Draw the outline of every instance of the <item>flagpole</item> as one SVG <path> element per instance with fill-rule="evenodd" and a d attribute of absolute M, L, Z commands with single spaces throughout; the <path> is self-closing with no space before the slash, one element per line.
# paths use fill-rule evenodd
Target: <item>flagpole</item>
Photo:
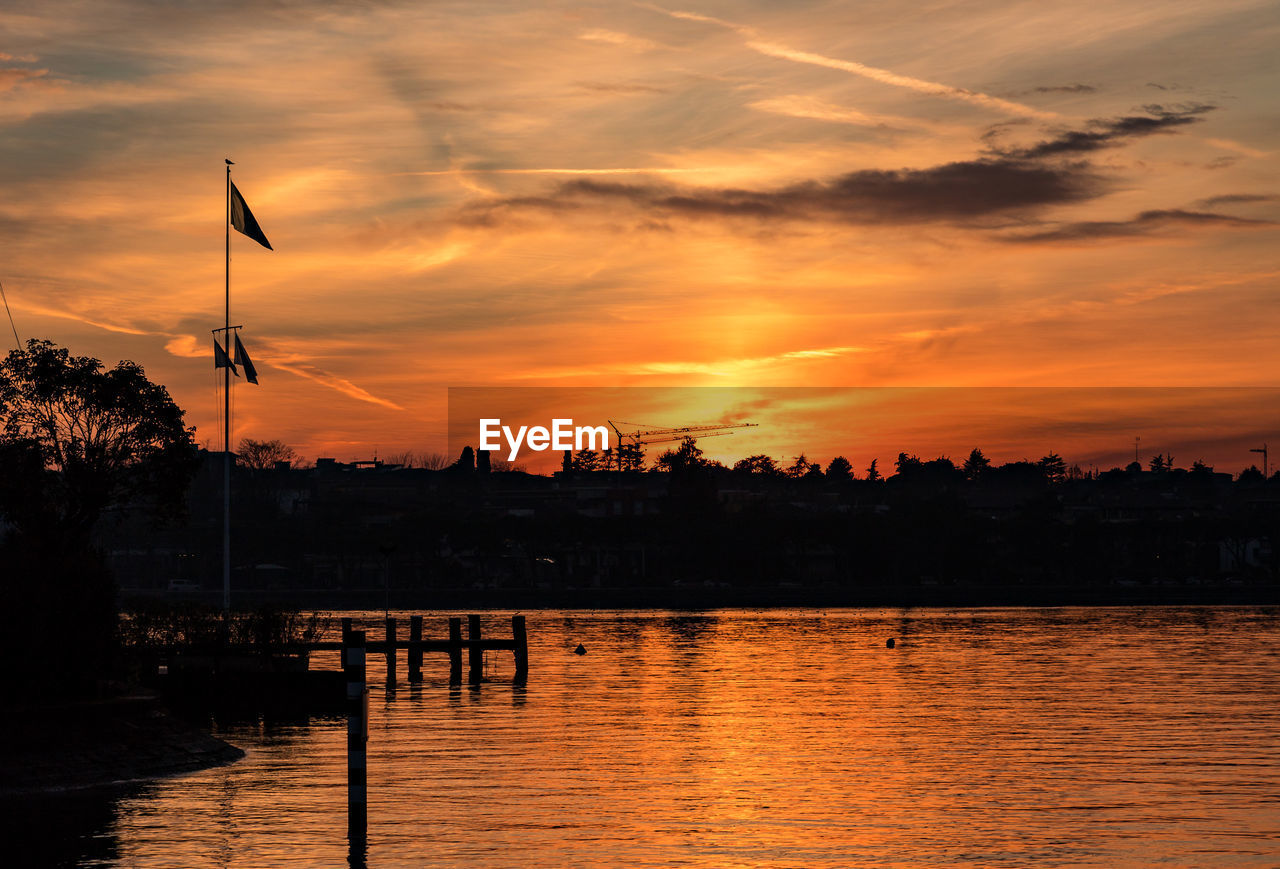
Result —
<path fill-rule="evenodd" d="M 229 612 L 230 608 L 231 551 L 230 544 L 230 495 L 231 473 L 230 430 L 230 407 L 231 369 L 229 365 L 224 371 L 224 459 L 223 562 L 223 610 Z M 225 245 L 224 343 L 224 349 L 230 354 L 229 339 L 230 332 L 229 313 L 229 277 L 231 208 L 230 193 L 231 160 L 227 159 L 226 164 Z"/>

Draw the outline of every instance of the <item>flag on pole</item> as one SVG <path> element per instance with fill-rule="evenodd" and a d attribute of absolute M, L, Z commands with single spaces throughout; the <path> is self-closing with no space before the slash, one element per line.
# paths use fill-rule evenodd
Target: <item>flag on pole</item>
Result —
<path fill-rule="evenodd" d="M 242 366 L 247 382 L 257 385 L 258 381 L 256 370 L 237 333 L 235 339 L 235 362 Z"/>
<path fill-rule="evenodd" d="M 232 181 L 230 185 L 230 201 L 231 223 L 234 229 L 254 240 L 269 250 L 273 249 L 241 194 Z"/>
<path fill-rule="evenodd" d="M 214 341 L 214 348 L 215 370 L 221 368 L 229 368 L 237 376 L 239 376 L 239 372 L 223 347 L 215 336 Z"/>

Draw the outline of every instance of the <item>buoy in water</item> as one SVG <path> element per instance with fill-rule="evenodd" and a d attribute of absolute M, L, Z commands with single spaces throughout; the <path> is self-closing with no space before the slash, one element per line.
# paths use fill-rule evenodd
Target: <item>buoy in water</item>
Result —
<path fill-rule="evenodd" d="M 894 648 L 896 644 L 894 638 L 889 638 L 886 642 L 886 648 Z"/>
<path fill-rule="evenodd" d="M 580 655 L 585 655 L 587 652 L 585 648 L 582 644 L 579 644 L 574 651 L 575 654 Z"/>

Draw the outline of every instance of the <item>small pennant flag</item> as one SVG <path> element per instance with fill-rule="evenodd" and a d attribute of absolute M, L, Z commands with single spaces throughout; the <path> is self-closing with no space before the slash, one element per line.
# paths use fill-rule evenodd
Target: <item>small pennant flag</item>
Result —
<path fill-rule="evenodd" d="M 246 380 L 250 383 L 257 385 L 258 381 L 256 370 L 240 339 L 238 333 L 235 338 L 235 362 L 242 366 Z"/>
<path fill-rule="evenodd" d="M 256 241 L 269 250 L 273 249 L 244 199 L 234 184 L 230 183 L 230 214 L 232 226 L 239 232 Z"/>
<path fill-rule="evenodd" d="M 239 372 L 223 347 L 215 336 L 214 341 L 214 348 L 215 370 L 221 368 L 228 368 L 239 377 Z"/>

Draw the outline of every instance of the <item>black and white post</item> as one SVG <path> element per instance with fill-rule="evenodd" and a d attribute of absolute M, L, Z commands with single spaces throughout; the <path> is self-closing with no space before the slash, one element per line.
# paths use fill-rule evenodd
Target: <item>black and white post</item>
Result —
<path fill-rule="evenodd" d="M 368 690 L 366 682 L 366 655 L 365 632 L 352 630 L 345 638 L 343 655 L 347 695 L 347 732 L 348 802 L 349 838 L 353 845 L 365 842 L 367 831 L 367 753 L 368 731 Z"/>

